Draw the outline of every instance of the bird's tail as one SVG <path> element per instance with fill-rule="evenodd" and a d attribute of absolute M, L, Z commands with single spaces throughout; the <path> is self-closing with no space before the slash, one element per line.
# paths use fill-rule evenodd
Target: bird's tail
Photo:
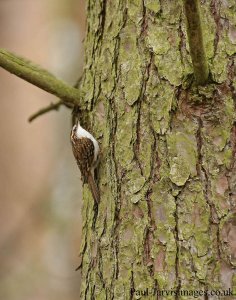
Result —
<path fill-rule="evenodd" d="M 88 176 L 88 184 L 92 193 L 94 199 L 98 204 L 100 201 L 100 195 L 98 187 L 96 183 L 92 174 L 90 173 Z"/>

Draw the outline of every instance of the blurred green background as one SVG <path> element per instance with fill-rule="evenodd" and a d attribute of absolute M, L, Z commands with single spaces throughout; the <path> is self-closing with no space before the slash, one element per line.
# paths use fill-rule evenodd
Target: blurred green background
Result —
<path fill-rule="evenodd" d="M 1 99 L 0 122 L 1 145 L 0 150 L 0 266 L 0 299 L 9 300 L 52 300 L 79 299 L 80 272 L 74 272 L 79 263 L 79 253 L 81 234 L 81 204 L 82 206 L 80 175 L 72 154 L 70 142 L 71 112 L 63 107 L 59 112 L 52 112 L 37 119 L 31 125 L 26 121 L 30 115 L 42 107 L 46 106 L 57 99 L 0 68 L 0 95 Z M 79 0 L 0 0 L 0 46 L 27 58 L 46 68 L 70 84 L 74 84 L 82 72 L 83 62 L 83 41 L 85 29 L 85 1 Z"/>

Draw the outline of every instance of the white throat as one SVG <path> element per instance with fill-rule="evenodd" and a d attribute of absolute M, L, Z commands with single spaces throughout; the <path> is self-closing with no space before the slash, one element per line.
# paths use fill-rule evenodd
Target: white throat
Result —
<path fill-rule="evenodd" d="M 94 159 L 96 162 L 97 158 L 99 151 L 99 147 L 98 143 L 94 137 L 87 131 L 83 128 L 81 126 L 78 121 L 78 123 L 76 133 L 77 137 L 80 138 L 85 137 L 91 139 L 94 145 Z"/>

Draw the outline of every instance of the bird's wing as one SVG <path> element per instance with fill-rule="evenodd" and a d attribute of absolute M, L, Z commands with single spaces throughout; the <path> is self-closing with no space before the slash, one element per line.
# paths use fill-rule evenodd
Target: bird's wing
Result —
<path fill-rule="evenodd" d="M 72 149 L 81 173 L 85 180 L 87 179 L 88 173 L 90 170 L 93 164 L 94 156 L 94 147 L 93 142 L 88 138 L 84 137 L 80 138 L 74 137 L 72 139 Z"/>

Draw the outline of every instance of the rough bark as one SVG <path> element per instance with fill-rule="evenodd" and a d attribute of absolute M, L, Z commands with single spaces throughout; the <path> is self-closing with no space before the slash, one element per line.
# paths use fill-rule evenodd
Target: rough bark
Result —
<path fill-rule="evenodd" d="M 82 260 L 82 288 L 81 299 L 136 299 L 137 295 L 130 293 L 131 289 L 143 290 L 150 288 L 173 290 L 208 290 L 232 288 L 236 290 L 236 214 L 235 210 L 236 204 L 236 86 L 235 69 L 236 47 L 236 5 L 234 0 L 222 1 L 201 1 L 201 10 L 206 52 L 212 80 L 206 87 L 196 87 L 192 81 L 193 73 L 186 36 L 186 30 L 182 1 L 144 0 L 129 1 L 121 0 L 87 0 L 87 35 L 85 43 L 85 70 L 81 86 L 85 94 L 83 118 L 82 122 L 99 140 L 102 151 L 98 174 L 98 181 L 101 194 L 101 202 L 97 208 L 85 184 L 84 188 Z M 155 297 L 147 299 L 174 299 L 173 296 Z M 192 296 L 184 297 L 176 295 L 175 299 L 196 299 Z M 198 299 L 219 299 L 205 296 Z"/>

